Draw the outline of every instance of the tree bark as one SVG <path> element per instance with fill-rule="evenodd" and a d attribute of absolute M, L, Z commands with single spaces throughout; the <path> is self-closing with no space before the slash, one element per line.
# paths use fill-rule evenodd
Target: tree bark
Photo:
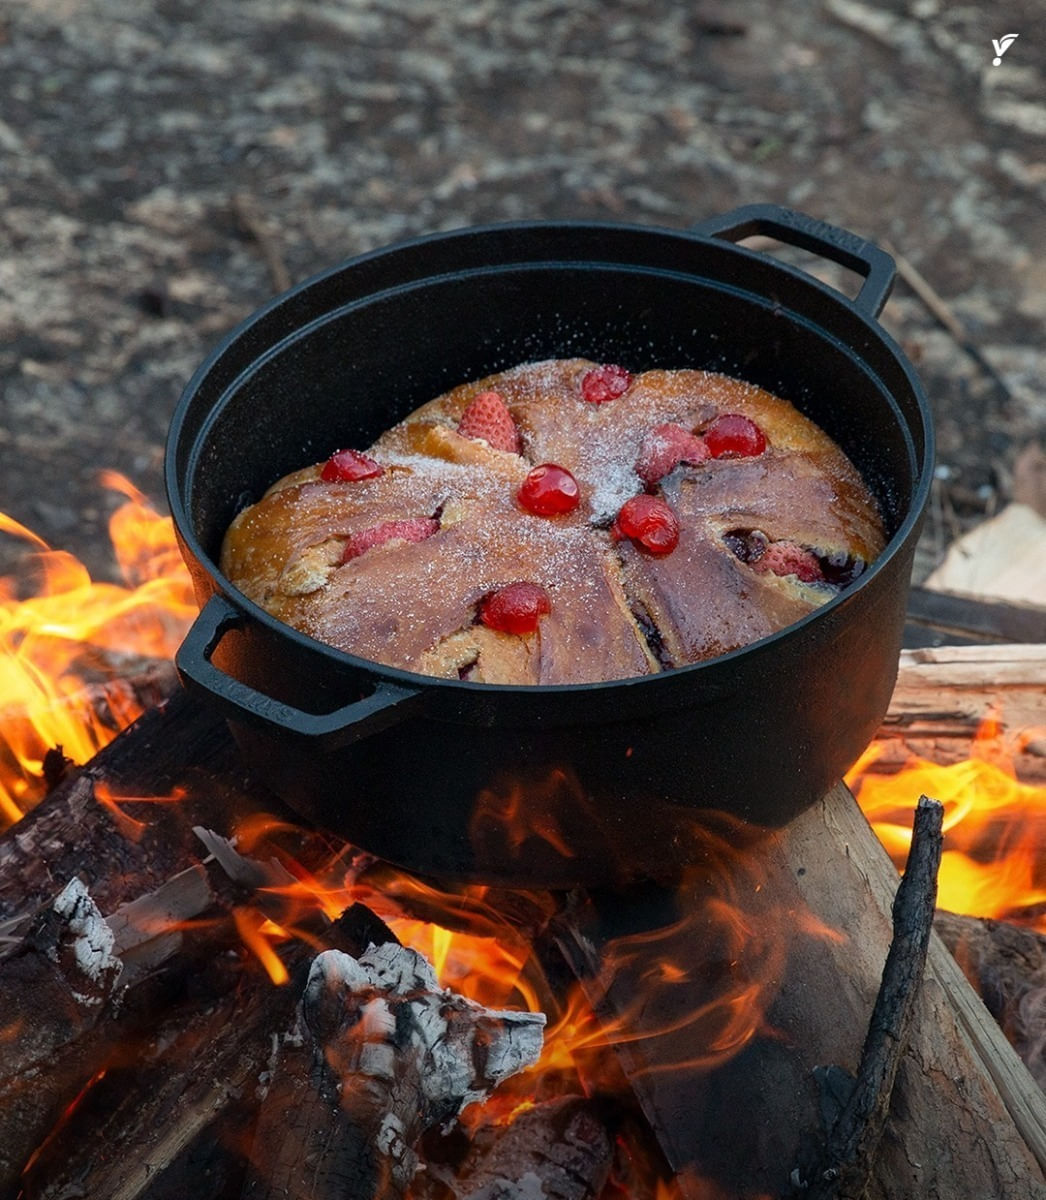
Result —
<path fill-rule="evenodd" d="M 1001 742 L 1021 781 L 1046 784 L 1046 645 L 947 646 L 902 652 L 897 682 L 885 720 L 875 738 L 880 756 L 866 768 L 873 774 L 891 774 L 903 767 L 913 754 L 942 765 L 968 759 L 975 735 L 986 717 L 997 715 Z"/>

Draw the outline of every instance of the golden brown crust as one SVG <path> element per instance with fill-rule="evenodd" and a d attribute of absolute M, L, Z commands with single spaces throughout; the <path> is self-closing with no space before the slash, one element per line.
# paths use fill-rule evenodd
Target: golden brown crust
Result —
<path fill-rule="evenodd" d="M 757 387 L 710 372 L 654 370 L 635 377 L 623 396 L 596 406 L 581 399 L 581 379 L 596 364 L 575 358 L 529 364 L 458 387 L 422 407 L 380 437 L 367 452 L 385 468 L 380 478 L 327 484 L 313 466 L 284 477 L 231 524 L 222 550 L 221 569 L 248 597 L 291 625 L 341 650 L 420 673 L 492 683 L 569 683 L 618 679 L 692 662 L 747 644 L 791 623 L 832 597 L 831 587 L 757 569 L 732 552 L 726 535 L 738 530 L 808 548 L 817 554 L 871 561 L 883 548 L 883 532 L 874 501 L 852 465 L 828 437 L 790 405 Z M 680 519 L 680 542 L 671 554 L 655 558 L 625 539 L 615 543 L 606 530 L 624 501 L 645 489 L 635 470 L 645 436 L 657 425 L 674 422 L 700 434 L 718 414 L 748 415 L 765 433 L 770 446 L 759 457 L 715 459 L 671 470 L 656 488 Z M 551 599 L 551 610 L 532 635 L 501 633 L 476 623 L 477 605 L 484 595 L 519 579 L 541 584 Z M 552 517 L 534 516 L 517 503 L 516 491 L 532 465 L 553 461 L 575 474 L 583 501 L 574 513 Z M 520 434 L 522 454 L 512 454 L 456 432 L 461 416 L 475 395 L 490 389 L 502 395 Z M 439 528 L 422 541 L 393 539 L 343 563 L 346 540 L 385 522 L 427 519 Z"/>

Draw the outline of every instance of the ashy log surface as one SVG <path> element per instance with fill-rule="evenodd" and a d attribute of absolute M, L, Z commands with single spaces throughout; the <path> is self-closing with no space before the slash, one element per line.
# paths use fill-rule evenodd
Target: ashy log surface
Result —
<path fill-rule="evenodd" d="M 314 945 L 294 940 L 279 947 L 289 982 L 276 987 L 257 962 L 246 956 L 220 955 L 215 962 L 183 961 L 182 994 L 157 1005 L 125 1053 L 118 1041 L 100 1035 L 98 1053 L 110 1064 L 110 1073 L 92 1088 L 83 1109 L 66 1118 L 42 1147 L 24 1181 L 27 1200 L 56 1200 L 77 1193 L 114 1200 L 175 1200 L 206 1187 L 212 1196 L 238 1197 L 245 1177 L 263 1086 L 271 1079 L 276 1045 L 293 1025 L 296 1006 L 314 957 Z M 361 954 L 371 945 L 393 935 L 364 905 L 352 905 L 336 921 L 316 924 L 311 941 L 345 953 Z"/>
<path fill-rule="evenodd" d="M 296 1029 L 283 1039 L 255 1141 L 251 1177 L 243 1193 L 244 1200 L 391 1200 L 405 1195 L 419 1164 L 415 1144 L 427 1128 L 451 1123 L 466 1105 L 484 1099 L 502 1081 L 538 1061 L 545 1019 L 541 1014 L 486 1009 L 440 987 L 430 964 L 414 950 L 387 942 L 355 957 L 336 951 L 323 952 L 312 963 Z"/>
<path fill-rule="evenodd" d="M 613 1161 L 613 1141 L 602 1105 L 583 1096 L 567 1096 L 543 1101 L 514 1115 L 510 1123 L 490 1130 L 479 1129 L 467 1157 L 451 1175 L 428 1164 L 425 1175 L 412 1189 L 412 1200 L 444 1200 L 509 1200 L 513 1197 L 534 1197 L 543 1200 L 594 1200 L 601 1195 L 610 1174 Z"/>

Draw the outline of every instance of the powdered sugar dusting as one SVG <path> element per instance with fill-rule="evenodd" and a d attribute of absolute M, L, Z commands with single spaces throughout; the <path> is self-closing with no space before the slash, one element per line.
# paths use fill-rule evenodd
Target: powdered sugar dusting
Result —
<path fill-rule="evenodd" d="M 732 514 L 737 505 L 711 482 L 741 472 L 751 501 L 745 527 L 766 528 L 773 504 L 781 505 L 785 534 L 800 542 L 810 520 L 798 511 L 794 487 L 778 460 L 813 464 L 819 478 L 846 484 L 853 470 L 824 434 L 788 405 L 751 384 L 701 370 L 652 370 L 636 376 L 623 394 L 596 405 L 584 400 L 581 380 L 597 364 L 585 359 L 550 359 L 526 364 L 454 389 L 386 432 L 369 451 L 386 469 L 380 478 L 337 484 L 306 482 L 286 487 L 237 519 L 222 566 L 231 579 L 277 616 L 319 640 L 364 658 L 408 669 L 440 661 L 436 649 L 475 624 L 482 597 L 513 582 L 533 582 L 548 591 L 553 607 L 534 633 L 497 635 L 529 638 L 527 655 L 514 655 L 534 677 L 519 682 L 566 683 L 628 677 L 656 669 L 632 609 L 650 613 L 652 600 L 635 592 L 642 562 L 623 574 L 606 530 L 626 502 L 646 489 L 637 469 L 645 439 L 661 425 L 679 426 L 683 436 L 699 435 L 723 412 L 743 412 L 766 432 L 772 453 L 725 470 L 723 463 L 693 465 L 686 459 L 650 484 L 675 505 L 680 479 L 696 487 L 703 499 Z M 456 431 L 461 412 L 481 387 L 501 394 L 520 436 L 522 456 L 493 449 Z M 574 474 L 582 502 L 572 513 L 544 516 L 528 512 L 517 502 L 516 491 L 531 466 L 551 462 Z M 702 517 L 700 536 L 707 558 L 736 582 L 729 604 L 761 606 L 752 575 L 722 543 L 722 530 Z M 715 571 L 707 586 L 689 576 L 671 583 L 696 624 L 715 623 L 726 601 Z M 876 523 L 873 500 L 851 487 L 849 509 L 833 492 L 826 503 L 851 540 Z M 422 541 L 371 539 L 365 549 L 345 562 L 345 546 L 363 530 L 436 520 L 440 526 Z M 767 489 L 763 475 L 773 465 L 775 488 Z M 705 510 L 694 497 L 690 522 Z M 708 588 L 714 589 L 718 607 L 709 607 Z"/>

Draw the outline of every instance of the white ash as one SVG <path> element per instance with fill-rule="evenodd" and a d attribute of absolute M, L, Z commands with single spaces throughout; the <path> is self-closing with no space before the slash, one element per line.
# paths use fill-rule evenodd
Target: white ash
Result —
<path fill-rule="evenodd" d="M 332 991 L 338 991 L 350 1007 L 355 1004 L 360 1015 L 350 1034 L 357 1047 L 354 1070 L 389 1083 L 406 1048 L 419 1067 L 421 1096 L 428 1106 L 445 1110 L 450 1102 L 455 1116 L 468 1104 L 482 1100 L 506 1078 L 536 1063 L 541 1051 L 546 1017 L 540 1013 L 487 1009 L 440 986 L 431 965 L 417 951 L 391 943 L 369 949 L 357 959 L 336 949 L 323 952 L 313 962 L 303 1000 L 305 1019 L 314 1033 L 328 1021 Z M 478 1033 L 483 1043 L 483 1055 L 474 1054 Z M 402 1005 L 409 1007 L 409 1021 L 403 1021 Z M 478 1078 L 477 1057 L 482 1058 L 482 1078 Z"/>
<path fill-rule="evenodd" d="M 405 1140 L 405 1131 L 402 1123 L 396 1115 L 390 1112 L 384 1115 L 376 1139 L 376 1147 L 381 1154 L 397 1159 L 402 1159 L 410 1152 Z"/>
<path fill-rule="evenodd" d="M 111 986 L 119 976 L 123 968 L 123 962 L 113 953 L 116 937 L 81 880 L 73 877 L 52 904 L 54 911 L 65 920 L 74 938 L 71 948 L 77 966 L 91 981 L 100 986 Z"/>

